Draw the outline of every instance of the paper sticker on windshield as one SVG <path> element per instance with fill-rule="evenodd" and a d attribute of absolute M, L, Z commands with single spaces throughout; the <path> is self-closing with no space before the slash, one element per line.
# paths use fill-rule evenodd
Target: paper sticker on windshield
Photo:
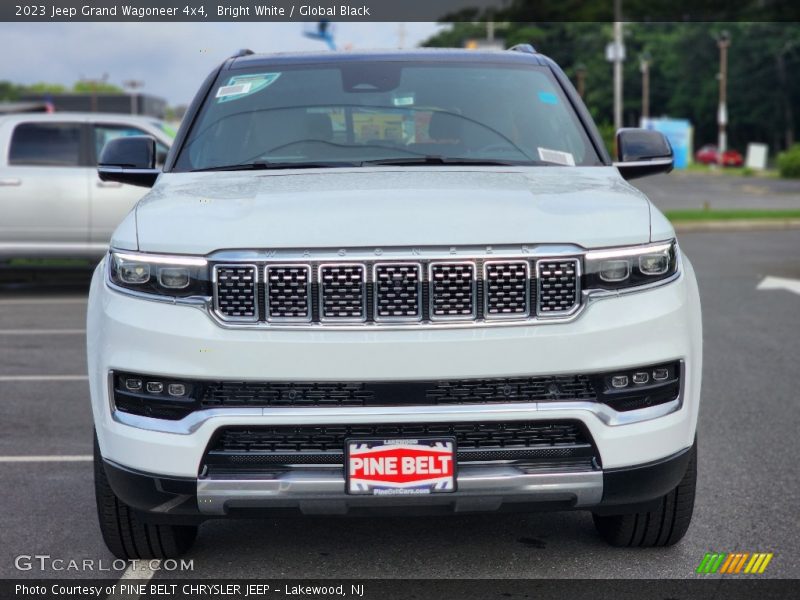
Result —
<path fill-rule="evenodd" d="M 538 147 L 538 151 L 540 160 L 551 163 L 569 166 L 575 166 L 574 156 L 571 153 Z"/>
<path fill-rule="evenodd" d="M 281 73 L 263 73 L 261 74 L 242 75 L 231 77 L 227 84 L 218 88 L 216 94 L 217 102 L 220 103 L 238 99 L 248 96 L 265 88 L 275 82 Z"/>

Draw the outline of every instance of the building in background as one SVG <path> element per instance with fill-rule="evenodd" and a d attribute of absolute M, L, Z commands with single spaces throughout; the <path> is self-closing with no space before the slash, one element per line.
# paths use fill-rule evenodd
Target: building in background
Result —
<path fill-rule="evenodd" d="M 20 101 L 27 102 L 51 103 L 56 112 L 92 112 L 141 115 L 162 119 L 166 118 L 167 108 L 167 103 L 165 99 L 147 94 L 110 94 L 106 93 L 86 94 L 70 93 L 66 94 L 37 94 L 23 95 Z"/>

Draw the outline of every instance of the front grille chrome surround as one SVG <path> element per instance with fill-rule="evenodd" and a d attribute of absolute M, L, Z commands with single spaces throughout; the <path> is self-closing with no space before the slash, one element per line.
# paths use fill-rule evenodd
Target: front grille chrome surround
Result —
<path fill-rule="evenodd" d="M 319 298 L 319 313 L 321 322 L 364 322 L 367 318 L 367 270 L 363 263 L 322 263 L 318 268 Z"/>
<path fill-rule="evenodd" d="M 312 320 L 311 291 L 312 287 L 312 281 L 311 266 L 307 264 L 269 264 L 264 270 L 266 321 L 280 323 L 290 323 L 294 322 L 307 323 Z"/>
<path fill-rule="evenodd" d="M 517 319 L 526 318 L 530 315 L 531 303 L 530 264 L 526 261 L 519 261 L 498 260 L 485 262 L 483 267 L 484 297 L 484 318 L 488 320 L 501 319 Z"/>
<path fill-rule="evenodd" d="M 536 261 L 536 273 L 537 291 L 536 296 L 537 316 L 544 318 L 569 316 L 580 308 L 581 292 L 581 260 L 574 258 L 544 259 Z"/>
<path fill-rule="evenodd" d="M 374 321 L 379 322 L 417 322 L 422 320 L 423 314 L 422 289 L 423 281 L 422 265 L 418 263 L 389 262 L 380 262 L 373 266 L 372 277 L 374 304 Z M 390 286 L 391 281 L 396 285 Z"/>
<path fill-rule="evenodd" d="M 430 263 L 428 267 L 430 321 L 463 320 L 474 320 L 477 316 L 477 287 L 476 264 L 472 261 L 436 261 Z"/>
<path fill-rule="evenodd" d="M 254 264 L 215 264 L 212 272 L 213 294 L 213 308 L 216 315 L 225 321 L 243 323 L 253 323 L 258 322 L 260 316 L 258 298 L 258 267 Z"/>

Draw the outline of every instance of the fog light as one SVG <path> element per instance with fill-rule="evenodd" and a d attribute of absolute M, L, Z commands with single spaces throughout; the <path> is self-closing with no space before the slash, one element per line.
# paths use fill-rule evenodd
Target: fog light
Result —
<path fill-rule="evenodd" d="M 150 381 L 146 385 L 147 392 L 153 394 L 159 394 L 163 393 L 164 386 L 162 382 Z"/>
<path fill-rule="evenodd" d="M 612 377 L 611 382 L 612 387 L 617 388 L 625 388 L 628 384 L 628 377 L 625 375 L 620 375 Z"/>
<path fill-rule="evenodd" d="M 142 380 L 137 378 L 127 378 L 125 381 L 125 386 L 127 390 L 136 392 L 137 391 L 141 391 L 142 387 Z"/>
<path fill-rule="evenodd" d="M 653 370 L 653 379 L 658 381 L 662 381 L 668 379 L 669 375 L 669 370 L 666 368 L 658 368 Z"/>
<path fill-rule="evenodd" d="M 632 378 L 633 384 L 646 384 L 649 380 L 649 374 L 645 372 L 638 372 L 633 374 Z"/>
<path fill-rule="evenodd" d="M 669 268 L 669 257 L 665 254 L 652 254 L 650 255 L 644 255 L 639 257 L 639 269 L 643 274 L 652 276 L 665 274 Z"/>
<path fill-rule="evenodd" d="M 158 270 L 158 274 L 159 284 L 165 288 L 174 289 L 182 289 L 188 287 L 190 283 L 190 276 L 188 268 L 176 267 L 165 267 Z"/>
<path fill-rule="evenodd" d="M 168 392 L 170 396 L 180 397 L 185 395 L 186 391 L 186 386 L 181 383 L 171 383 L 168 387 Z"/>
<path fill-rule="evenodd" d="M 630 272 L 630 263 L 626 260 L 609 260 L 601 263 L 599 273 L 601 280 L 608 282 L 618 282 L 626 280 L 629 276 Z"/>
<path fill-rule="evenodd" d="M 146 263 L 121 263 L 118 268 L 119 277 L 123 282 L 131 284 L 142 284 L 148 282 L 150 278 L 150 265 Z"/>

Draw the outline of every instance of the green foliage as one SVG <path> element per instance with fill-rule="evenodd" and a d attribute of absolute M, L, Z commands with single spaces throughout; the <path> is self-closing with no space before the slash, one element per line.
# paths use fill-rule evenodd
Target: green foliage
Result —
<path fill-rule="evenodd" d="M 664 116 L 689 119 L 695 128 L 694 147 L 717 141 L 717 126 L 719 51 L 716 39 L 722 30 L 730 32 L 728 95 L 728 146 L 743 151 L 748 142 L 766 143 L 774 151 L 788 146 L 798 135 L 800 96 L 800 78 L 793 75 L 800 69 L 800 30 L 795 23 L 767 22 L 704 23 L 635 22 L 625 24 L 626 61 L 623 66 L 624 92 L 623 119 L 625 126 L 637 126 L 640 118 L 642 89 L 639 57 L 646 51 L 653 57 L 650 67 L 650 115 L 656 117 Z M 506 44 L 529 43 L 556 61 L 574 83 L 578 64 L 586 67 L 585 102 L 597 123 L 613 122 L 613 87 L 612 65 L 605 60 L 605 47 L 612 39 L 611 23 L 605 22 L 520 22 L 512 20 L 495 28 L 497 37 L 505 39 Z M 456 23 L 431 39 L 424 45 L 461 47 L 465 39 L 485 36 L 485 25 L 472 23 Z"/>
<path fill-rule="evenodd" d="M 29 95 L 51 95 L 71 93 L 90 94 L 93 92 L 91 84 L 76 82 L 71 88 L 61 84 L 57 84 L 42 82 L 26 85 L 21 85 L 6 81 L 0 81 L 0 101 L 18 101 L 22 96 Z M 123 89 L 115 85 L 106 83 L 99 83 L 96 87 L 96 93 L 124 93 Z"/>
<path fill-rule="evenodd" d="M 800 144 L 796 144 L 786 151 L 780 154 L 779 154 L 777 162 L 780 176 L 786 178 L 800 178 Z"/>

